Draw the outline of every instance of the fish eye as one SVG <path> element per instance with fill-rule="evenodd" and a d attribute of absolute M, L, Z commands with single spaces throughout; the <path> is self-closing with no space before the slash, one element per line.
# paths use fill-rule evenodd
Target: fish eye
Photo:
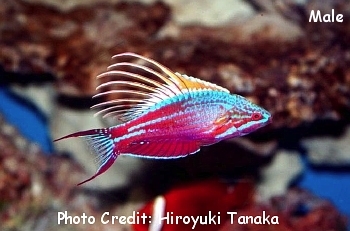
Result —
<path fill-rule="evenodd" d="M 251 117 L 252 120 L 256 121 L 261 119 L 262 118 L 262 114 L 258 112 L 254 112 Z"/>

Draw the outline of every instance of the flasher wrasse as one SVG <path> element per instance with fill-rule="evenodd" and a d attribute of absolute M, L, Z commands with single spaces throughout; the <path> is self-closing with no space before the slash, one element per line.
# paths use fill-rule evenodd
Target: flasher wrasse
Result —
<path fill-rule="evenodd" d="M 192 77 L 174 72 L 154 60 L 132 53 L 122 53 L 112 57 L 117 62 L 108 67 L 107 71 L 97 76 L 98 79 L 107 80 L 96 88 L 100 91 L 93 97 L 105 97 L 106 101 L 97 104 L 92 107 L 101 109 L 95 114 L 105 117 L 114 117 L 125 123 L 110 127 L 77 132 L 55 140 L 56 141 L 72 137 L 84 137 L 92 151 L 96 155 L 97 171 L 92 177 L 80 183 L 79 185 L 89 181 L 106 171 L 120 155 L 130 155 L 140 157 L 157 159 L 161 158 L 166 159 L 183 157 L 198 152 L 201 146 L 211 145 L 225 139 L 246 135 L 269 123 L 271 119 L 270 113 L 239 95 L 230 94 L 229 90 L 214 84 Z M 138 62 L 121 61 L 124 59 L 137 59 Z M 110 98 L 117 95 L 118 97 Z"/>

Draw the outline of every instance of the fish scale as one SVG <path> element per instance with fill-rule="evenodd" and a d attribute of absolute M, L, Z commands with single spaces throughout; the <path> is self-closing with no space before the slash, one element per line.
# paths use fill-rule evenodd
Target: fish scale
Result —
<path fill-rule="evenodd" d="M 78 132 L 60 138 L 55 141 L 73 137 L 84 137 L 96 157 L 97 171 L 93 176 L 78 185 L 90 181 L 110 168 L 119 155 L 129 155 L 139 157 L 157 159 L 168 159 L 184 157 L 199 151 L 201 146 L 210 145 L 226 139 L 245 135 L 258 129 L 271 122 L 271 116 L 269 112 L 241 96 L 232 94 L 226 89 L 217 85 L 189 76 L 174 72 L 154 60 L 132 53 L 121 53 L 112 58 L 117 59 L 133 59 L 144 60 L 142 65 L 127 61 L 121 61 L 109 66 L 107 71 L 96 77 L 103 80 L 108 77 L 108 81 L 101 84 L 96 88 L 101 91 L 93 97 L 108 97 L 106 101 L 93 106 L 94 109 L 101 108 L 96 114 L 105 117 L 112 117 L 125 123 L 107 128 L 101 128 Z M 121 70 L 121 66 L 129 70 Z"/>

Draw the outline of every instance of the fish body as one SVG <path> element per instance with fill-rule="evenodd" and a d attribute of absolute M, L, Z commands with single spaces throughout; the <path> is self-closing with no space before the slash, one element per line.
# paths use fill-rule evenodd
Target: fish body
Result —
<path fill-rule="evenodd" d="M 208 82 L 174 72 L 153 60 L 133 53 L 122 53 L 114 58 L 126 57 L 131 58 L 138 58 L 146 63 L 141 65 L 129 62 L 119 62 L 110 66 L 108 71 L 98 76 L 98 78 L 118 77 L 118 80 L 111 80 L 100 85 L 97 89 L 102 90 L 94 97 L 109 96 L 125 92 L 126 96 L 112 99 L 96 105 L 92 108 L 104 108 L 95 114 L 103 114 L 104 117 L 112 116 L 125 122 L 109 128 L 95 129 L 74 133 L 56 140 L 74 137 L 84 137 L 96 156 L 98 168 L 94 176 L 80 183 L 81 184 L 91 180 L 104 172 L 112 165 L 119 155 L 129 155 L 147 158 L 161 159 L 179 158 L 198 152 L 201 146 L 211 145 L 222 140 L 247 134 L 269 123 L 271 119 L 270 113 L 241 96 L 232 94 L 226 89 Z M 124 67 L 133 69 L 127 71 L 121 70 Z M 142 76 L 136 72 L 145 72 Z M 124 76 L 125 80 L 121 80 Z"/>

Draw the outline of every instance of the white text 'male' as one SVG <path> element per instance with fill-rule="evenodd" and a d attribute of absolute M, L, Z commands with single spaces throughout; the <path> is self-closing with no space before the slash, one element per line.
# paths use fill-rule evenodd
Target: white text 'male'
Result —
<path fill-rule="evenodd" d="M 313 10 L 312 9 L 310 15 L 309 19 L 309 22 L 343 22 L 343 14 L 337 14 L 336 16 L 333 8 L 332 11 L 330 14 L 322 14 L 320 10 L 317 10 L 316 12 Z"/>

